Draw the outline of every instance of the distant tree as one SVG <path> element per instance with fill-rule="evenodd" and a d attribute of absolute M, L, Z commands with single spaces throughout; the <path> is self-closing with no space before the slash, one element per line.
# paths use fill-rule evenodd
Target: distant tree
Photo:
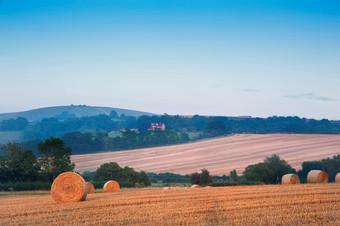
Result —
<path fill-rule="evenodd" d="M 119 118 L 119 116 L 116 111 L 111 111 L 110 116 L 110 118 Z"/>
<path fill-rule="evenodd" d="M 151 181 L 149 177 L 145 171 L 140 171 L 139 176 L 140 180 L 139 178 L 139 182 L 143 184 L 145 186 L 151 186 Z"/>
<path fill-rule="evenodd" d="M 265 163 L 257 163 L 259 164 L 255 164 L 253 168 L 253 173 L 255 180 L 255 181 L 259 181 L 263 183 L 270 184 L 268 183 L 273 183 L 273 180 L 272 180 L 274 173 Z"/>
<path fill-rule="evenodd" d="M 206 169 L 201 169 L 201 173 L 197 173 L 197 172 L 190 174 L 190 182 L 193 184 L 205 185 L 213 182 L 213 178 L 210 174 L 210 172 Z"/>
<path fill-rule="evenodd" d="M 274 184 L 281 182 L 281 179 L 284 174 L 286 174 L 291 173 L 292 169 L 290 165 L 284 160 L 279 157 L 278 155 L 274 154 L 272 156 L 268 157 L 264 160 L 264 162 L 271 171 L 273 172 L 273 176 L 272 181 Z"/>
<path fill-rule="evenodd" d="M 183 132 L 181 132 L 180 135 L 179 140 L 180 138 L 180 142 L 186 142 L 190 140 L 189 135 L 187 133 Z"/>
<path fill-rule="evenodd" d="M 65 146 L 64 142 L 59 138 L 55 138 L 51 137 L 51 138 L 45 140 L 45 141 L 38 144 L 38 148 L 39 152 L 42 156 L 39 161 L 41 165 L 42 174 L 48 179 L 52 181 L 61 173 L 69 171 L 73 171 L 75 164 L 71 162 L 71 159 L 70 159 L 72 152 L 71 148 Z"/>
<path fill-rule="evenodd" d="M 119 164 L 115 162 L 111 162 L 109 163 L 105 163 L 100 166 L 96 171 L 94 176 L 94 180 L 97 181 L 103 181 L 114 180 L 120 182 L 118 183 L 125 182 L 131 183 L 133 184 L 137 187 L 150 186 L 151 184 L 149 176 L 143 171 L 139 173 L 137 172 L 132 168 L 126 166 L 123 168 L 118 165 Z"/>
<path fill-rule="evenodd" d="M 246 166 L 248 167 L 244 170 L 244 175 L 247 181 L 256 181 L 268 184 L 270 183 L 274 183 L 272 179 L 274 174 L 272 170 L 268 168 L 268 167 L 266 164 L 262 163 L 256 163 L 258 164 Z"/>
<path fill-rule="evenodd" d="M 118 181 L 122 179 L 122 177 L 123 169 L 115 162 L 111 162 L 109 163 L 105 163 L 103 164 L 96 170 L 94 178 L 97 181 L 101 181 L 116 180 Z"/>
<path fill-rule="evenodd" d="M 248 165 L 245 169 L 245 171 L 243 173 L 244 178 L 248 181 L 255 181 L 255 179 L 253 171 L 254 165 Z"/>
<path fill-rule="evenodd" d="M 122 171 L 122 175 L 121 177 L 124 181 L 131 182 L 135 183 L 135 182 L 139 181 L 140 177 L 139 173 L 134 170 L 134 169 L 127 166 L 125 166 Z"/>
<path fill-rule="evenodd" d="M 85 181 L 91 181 L 91 172 L 89 171 L 85 171 L 81 174 L 80 174 L 83 178 Z"/>
<path fill-rule="evenodd" d="M 229 131 L 229 130 L 224 123 L 224 122 L 218 120 L 214 120 L 209 122 L 204 130 L 204 132 L 210 134 L 212 136 L 219 136 L 224 135 L 230 132 Z"/>
<path fill-rule="evenodd" d="M 235 169 L 232 171 L 230 171 L 230 181 L 233 182 L 237 181 L 237 173 Z"/>
<path fill-rule="evenodd" d="M 0 129 L 3 131 L 19 131 L 24 129 L 28 126 L 28 122 L 26 118 L 20 117 L 19 117 L 16 119 L 3 120 L 0 124 Z"/>
<path fill-rule="evenodd" d="M 206 184 L 214 182 L 213 181 L 213 180 L 212 176 L 211 176 L 209 171 L 206 169 L 201 169 L 201 172 L 199 176 L 200 180 L 200 184 L 202 185 L 206 185 Z"/>
<path fill-rule="evenodd" d="M 200 177 L 199 173 L 195 172 L 195 173 L 190 174 L 190 180 L 191 184 L 201 184 L 200 179 Z"/>
<path fill-rule="evenodd" d="M 148 116 L 140 116 L 137 120 L 137 125 L 138 129 L 140 132 L 147 131 L 150 127 L 152 122 L 152 118 Z"/>

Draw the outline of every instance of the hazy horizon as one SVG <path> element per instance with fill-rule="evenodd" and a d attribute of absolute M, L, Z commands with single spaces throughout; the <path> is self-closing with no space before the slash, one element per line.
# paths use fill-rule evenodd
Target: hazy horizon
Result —
<path fill-rule="evenodd" d="M 320 119 L 340 120 L 340 13 L 340 2 L 335 0 L 325 2 L 315 1 L 229 1 L 155 1 L 132 0 L 120 1 L 68 1 L 64 0 L 42 1 L 30 1 L 2 0 L 0 4 L 0 113 L 18 112 L 44 107 L 70 105 L 83 105 L 121 108 L 149 112 L 158 114 L 242 116 L 262 117 L 279 116 L 295 116 Z"/>

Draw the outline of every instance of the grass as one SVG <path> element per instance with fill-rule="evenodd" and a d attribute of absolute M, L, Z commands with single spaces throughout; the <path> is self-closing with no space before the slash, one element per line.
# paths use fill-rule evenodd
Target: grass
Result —
<path fill-rule="evenodd" d="M 190 140 L 191 140 L 199 136 L 199 133 L 193 132 L 187 132 L 188 135 Z"/>
<path fill-rule="evenodd" d="M 48 192 L 3 192 L 5 193 L 0 193 L 0 196 L 12 196 L 16 195 L 27 196 L 44 195 L 49 195 L 52 193 Z"/>
<path fill-rule="evenodd" d="M 116 132 L 118 133 L 114 133 L 108 134 L 108 137 L 112 138 L 121 137 L 122 137 L 122 133 L 120 132 Z"/>

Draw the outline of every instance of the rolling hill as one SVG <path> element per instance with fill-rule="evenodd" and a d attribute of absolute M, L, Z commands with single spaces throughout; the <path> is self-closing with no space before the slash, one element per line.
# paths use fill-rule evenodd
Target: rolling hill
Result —
<path fill-rule="evenodd" d="M 15 119 L 19 117 L 23 117 L 30 121 L 39 121 L 45 118 L 49 118 L 54 117 L 60 119 L 64 119 L 71 116 L 79 117 L 88 116 L 95 116 L 100 114 L 104 114 L 109 115 L 112 111 L 116 111 L 118 115 L 124 114 L 127 116 L 133 116 L 137 117 L 143 115 L 155 115 L 155 114 L 146 112 L 117 108 L 105 107 L 89 106 L 83 105 L 72 105 L 68 106 L 58 106 L 42 108 L 25 111 L 21 112 L 7 113 L 0 113 L 0 122 L 4 120 L 11 119 Z"/>
<path fill-rule="evenodd" d="M 238 134 L 232 136 L 206 140 L 185 144 L 142 149 L 125 151 L 80 155 L 73 155 L 71 158 L 76 165 L 75 170 L 79 172 L 90 171 L 95 171 L 101 164 L 109 162 L 117 162 L 121 167 L 128 166 L 138 170 L 143 170 L 148 172 L 161 173 L 167 172 L 183 174 L 189 174 L 194 172 L 198 172 L 203 168 L 208 169 L 212 174 L 217 175 L 229 174 L 231 170 L 236 169 L 238 174 L 241 174 L 248 165 L 260 162 L 266 157 L 275 153 L 288 162 L 295 169 L 301 169 L 301 165 L 303 161 L 319 160 L 323 158 L 330 157 L 340 153 L 340 135 L 319 135 L 313 134 L 309 135 L 301 134 Z"/>

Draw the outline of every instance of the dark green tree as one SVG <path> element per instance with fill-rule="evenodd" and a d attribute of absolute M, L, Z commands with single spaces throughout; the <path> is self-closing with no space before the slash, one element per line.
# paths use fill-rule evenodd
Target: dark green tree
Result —
<path fill-rule="evenodd" d="M 51 138 L 45 140 L 45 141 L 38 144 L 38 151 L 42 156 L 39 161 L 41 165 L 42 175 L 49 180 L 52 181 L 61 173 L 69 171 L 73 171 L 75 164 L 71 162 L 71 159 L 70 159 L 72 152 L 71 148 L 65 146 L 64 142 L 59 138 L 55 138 L 51 137 Z"/>
<path fill-rule="evenodd" d="M 204 130 L 204 132 L 210 135 L 211 136 L 219 136 L 224 135 L 228 133 L 230 133 L 230 131 L 227 127 L 224 122 L 218 120 L 214 120 L 209 122 Z"/>
<path fill-rule="evenodd" d="M 213 180 L 212 176 L 211 176 L 209 171 L 206 169 L 201 169 L 201 172 L 199 176 L 200 178 L 200 183 L 201 185 L 205 185 L 213 182 Z"/>
<path fill-rule="evenodd" d="M 95 181 L 105 181 L 112 180 L 121 181 L 122 179 L 123 169 L 115 162 L 111 162 L 109 163 L 105 163 L 103 164 L 96 170 L 95 175 L 94 177 Z"/>
<path fill-rule="evenodd" d="M 231 182 L 233 182 L 237 181 L 237 173 L 235 169 L 232 171 L 230 171 L 230 177 L 229 177 Z"/>
<path fill-rule="evenodd" d="M 195 173 L 190 174 L 190 180 L 191 184 L 201 184 L 200 181 L 200 177 L 199 173 L 195 172 Z"/>
<path fill-rule="evenodd" d="M 274 183 L 272 181 L 273 175 L 273 171 L 269 169 L 267 165 L 263 163 L 258 163 L 256 164 L 247 166 L 243 174 L 246 180 L 250 181 L 266 183 L 266 184 L 270 183 Z"/>
<path fill-rule="evenodd" d="M 273 173 L 272 183 L 276 184 L 280 182 L 281 182 L 282 176 L 285 174 L 291 173 L 292 169 L 290 165 L 284 160 L 279 157 L 278 155 L 274 154 L 272 156 L 268 157 L 267 156 L 264 162 L 267 166 Z"/>
<path fill-rule="evenodd" d="M 135 182 L 139 181 L 140 177 L 139 178 L 139 173 L 134 170 L 134 169 L 127 166 L 125 166 L 122 171 L 122 178 L 124 181 L 131 182 L 135 183 Z"/>
<path fill-rule="evenodd" d="M 32 152 L 28 150 L 23 150 L 22 146 L 16 143 L 8 143 L 2 146 L 3 153 L 0 157 L 0 165 L 1 169 L 0 175 L 0 179 L 5 182 L 6 180 L 8 181 L 17 182 L 32 181 L 37 179 L 40 167 L 39 167 L 36 156 Z"/>
<path fill-rule="evenodd" d="M 145 171 L 140 171 L 139 176 L 139 182 L 143 184 L 145 186 L 151 186 L 151 181 L 149 177 Z"/>
<path fill-rule="evenodd" d="M 268 184 L 273 183 L 273 179 L 274 173 L 265 163 L 257 163 L 259 164 L 255 164 L 253 168 L 253 174 L 255 181 L 259 181 L 263 183 Z"/>

